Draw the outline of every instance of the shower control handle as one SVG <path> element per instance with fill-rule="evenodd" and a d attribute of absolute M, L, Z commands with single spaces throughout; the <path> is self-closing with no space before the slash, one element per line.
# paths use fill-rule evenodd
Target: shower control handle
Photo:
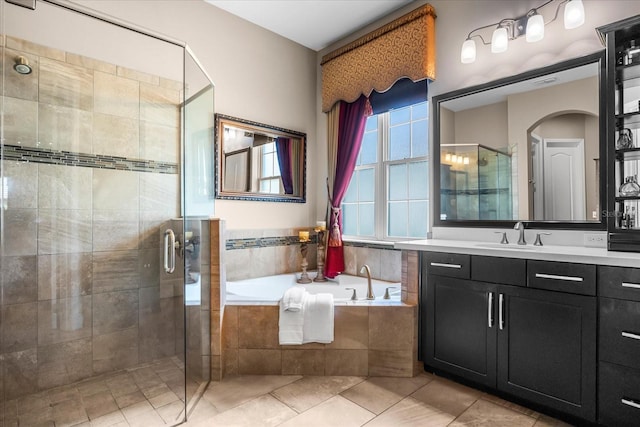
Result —
<path fill-rule="evenodd" d="M 175 249 L 176 245 L 176 239 L 173 230 L 167 229 L 164 234 L 164 246 L 163 250 L 164 254 L 164 268 L 165 272 L 170 274 L 175 271 L 176 259 Z"/>

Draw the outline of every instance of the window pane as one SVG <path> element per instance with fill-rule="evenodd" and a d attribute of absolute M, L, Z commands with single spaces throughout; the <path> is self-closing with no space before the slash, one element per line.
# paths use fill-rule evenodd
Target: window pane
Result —
<path fill-rule="evenodd" d="M 421 102 L 423 103 L 416 104 L 412 106 L 412 120 L 415 120 L 428 117 L 428 102 Z"/>
<path fill-rule="evenodd" d="M 420 201 L 416 202 L 412 201 L 409 204 L 409 237 L 427 237 L 428 211 L 428 202 L 424 201 Z"/>
<path fill-rule="evenodd" d="M 346 193 L 344 197 L 343 198 L 343 202 L 347 203 L 348 202 L 357 202 L 358 175 L 358 171 L 355 171 L 352 177 Z"/>
<path fill-rule="evenodd" d="M 389 165 L 389 183 L 388 200 L 407 200 L 407 166 L 404 164 L 397 165 Z"/>
<path fill-rule="evenodd" d="M 365 132 L 375 130 L 377 130 L 377 127 L 378 115 L 372 115 L 367 118 L 365 126 Z"/>
<path fill-rule="evenodd" d="M 428 152 L 428 124 L 427 120 L 421 120 L 412 123 L 412 131 L 411 142 L 412 148 L 411 153 L 412 157 L 418 157 L 427 156 Z"/>
<path fill-rule="evenodd" d="M 359 165 L 373 164 L 377 162 L 377 144 L 378 136 L 377 132 L 372 132 L 368 133 L 364 133 L 363 140 L 360 150 L 359 157 Z"/>
<path fill-rule="evenodd" d="M 261 174 L 261 177 L 273 176 L 273 164 L 274 162 L 273 153 L 263 154 L 263 162 Z"/>
<path fill-rule="evenodd" d="M 260 192 L 265 193 L 269 193 L 269 182 L 265 180 L 261 180 L 263 181 L 260 181 Z"/>
<path fill-rule="evenodd" d="M 375 236 L 374 215 L 374 203 L 367 203 L 365 204 L 359 204 L 359 235 L 362 236 Z"/>
<path fill-rule="evenodd" d="M 358 218 L 357 214 L 358 210 L 358 204 L 342 204 L 343 233 L 347 235 L 357 235 Z"/>
<path fill-rule="evenodd" d="M 359 185 L 358 192 L 358 200 L 361 202 L 365 201 L 368 202 L 374 202 L 375 186 L 375 178 L 374 169 L 364 169 L 359 171 L 358 176 L 358 181 Z"/>
<path fill-rule="evenodd" d="M 389 160 L 398 160 L 408 158 L 410 157 L 410 125 L 407 124 L 390 128 L 390 137 Z"/>
<path fill-rule="evenodd" d="M 428 199 L 428 176 L 427 161 L 421 162 L 408 163 L 408 182 L 411 183 L 408 190 L 409 194 L 408 199 Z"/>
<path fill-rule="evenodd" d="M 389 202 L 389 219 L 388 232 L 389 236 L 398 237 L 406 237 L 407 235 L 408 201 L 403 201 L 401 202 Z"/>
<path fill-rule="evenodd" d="M 409 122 L 411 118 L 411 107 L 400 108 L 402 109 L 393 110 L 389 111 L 390 125 L 393 126 L 398 124 L 405 123 Z"/>

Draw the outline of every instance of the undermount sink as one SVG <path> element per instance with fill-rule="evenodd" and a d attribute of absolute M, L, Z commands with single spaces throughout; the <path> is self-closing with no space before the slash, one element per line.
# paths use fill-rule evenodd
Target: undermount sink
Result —
<path fill-rule="evenodd" d="M 539 246 L 527 245 L 492 243 L 479 243 L 474 246 L 478 247 L 482 247 L 495 249 L 518 250 L 539 250 L 543 247 Z"/>

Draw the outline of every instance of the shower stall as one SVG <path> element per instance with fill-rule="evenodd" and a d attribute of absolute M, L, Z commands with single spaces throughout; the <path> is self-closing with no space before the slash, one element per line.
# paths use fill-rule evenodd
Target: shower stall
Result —
<path fill-rule="evenodd" d="M 184 292 L 186 280 L 192 282 L 196 268 L 199 281 L 207 269 L 195 256 L 206 242 L 202 217 L 213 215 L 213 84 L 186 44 L 130 25 L 64 0 L 0 0 L 0 137 L 0 425 L 73 425 L 88 421 L 111 425 L 122 421 L 134 425 L 175 425 L 184 421 L 190 405 L 209 380 L 205 354 L 190 355 L 189 336 L 203 337 L 210 328 L 202 322 L 202 331 L 188 331 Z M 202 287 L 203 298 L 189 304 L 206 304 L 206 286 Z M 189 360 L 205 361 L 198 367 Z"/>

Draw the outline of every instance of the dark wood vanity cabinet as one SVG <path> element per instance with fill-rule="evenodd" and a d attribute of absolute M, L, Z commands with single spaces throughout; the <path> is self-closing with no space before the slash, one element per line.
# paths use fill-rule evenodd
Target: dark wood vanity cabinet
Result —
<path fill-rule="evenodd" d="M 424 334 L 422 349 L 422 361 L 428 366 L 541 405 L 590 421 L 595 421 L 596 385 L 596 297 L 528 287 L 526 260 L 520 259 L 472 256 L 467 256 L 468 266 L 434 268 L 434 262 L 438 265 L 443 254 L 424 252 L 422 256 L 422 330 Z M 464 277 L 450 277 L 450 272 L 469 271 Z M 586 277 L 594 282 L 596 277 Z"/>
<path fill-rule="evenodd" d="M 598 270 L 599 316 L 598 419 L 600 423 L 609 426 L 638 426 L 640 422 L 640 269 L 630 268 L 600 266 Z"/>

